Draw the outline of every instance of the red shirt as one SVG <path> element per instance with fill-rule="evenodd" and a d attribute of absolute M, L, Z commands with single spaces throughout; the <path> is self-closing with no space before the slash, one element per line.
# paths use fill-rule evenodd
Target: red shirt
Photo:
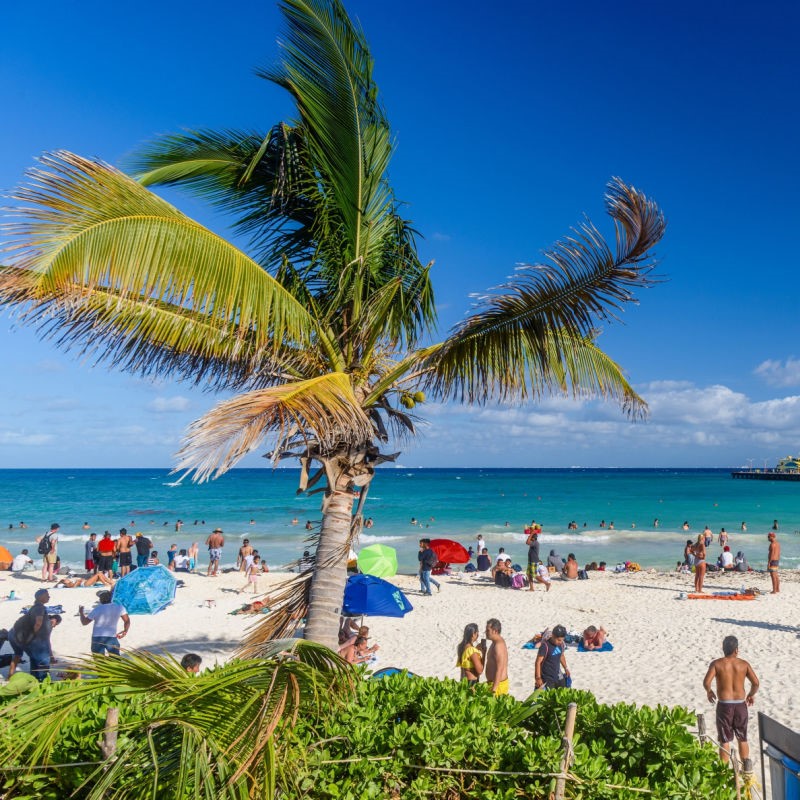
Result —
<path fill-rule="evenodd" d="M 99 541 L 97 547 L 98 551 L 102 554 L 107 555 L 113 554 L 115 550 L 116 546 L 114 540 L 110 538 L 104 538 Z"/>

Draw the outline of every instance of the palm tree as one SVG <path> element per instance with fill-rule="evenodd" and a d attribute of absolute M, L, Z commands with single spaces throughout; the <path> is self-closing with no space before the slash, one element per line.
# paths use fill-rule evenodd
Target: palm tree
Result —
<path fill-rule="evenodd" d="M 605 201 L 616 230 L 613 248 L 587 219 L 546 253 L 542 263 L 519 270 L 511 283 L 489 292 L 444 339 L 436 340 L 436 312 L 429 267 L 418 258 L 414 233 L 387 181 L 393 139 L 372 76 L 372 62 L 363 33 L 349 19 L 339 0 L 280 0 L 286 26 L 281 65 L 260 75 L 286 89 L 294 101 L 297 116 L 264 132 L 202 130 L 163 137 L 150 145 L 131 164 L 136 180 L 106 164 L 63 152 L 47 155 L 16 195 L 19 216 L 9 223 L 13 263 L 0 272 L 0 301 L 60 346 L 141 376 L 178 377 L 213 389 L 239 392 L 191 425 L 176 464 L 200 481 L 222 474 L 268 437 L 273 460 L 295 456 L 301 464 L 300 491 L 323 491 L 315 568 L 286 588 L 283 607 L 249 644 L 256 650 L 265 637 L 286 634 L 308 610 L 306 637 L 335 646 L 349 544 L 361 529 L 363 506 L 376 465 L 398 456 L 381 452 L 383 444 L 415 434 L 413 408 L 427 397 L 473 404 L 534 400 L 547 395 L 599 396 L 618 401 L 629 416 L 642 415 L 647 408 L 617 365 L 595 343 L 597 324 L 610 320 L 651 280 L 652 250 L 664 232 L 665 220 L 655 203 L 617 178 L 609 183 Z M 189 218 L 146 188 L 156 186 L 183 186 L 232 216 L 236 232 L 249 238 L 248 254 Z M 362 489 L 354 511 L 353 487 Z"/>
<path fill-rule="evenodd" d="M 122 658 L 95 656 L 75 667 L 93 680 L 69 680 L 33 692 L 4 707 L 4 732 L 0 739 L 1 772 L 8 796 L 35 796 L 133 800 L 173 797 L 215 800 L 243 800 L 256 797 L 273 798 L 282 738 L 276 733 L 281 725 L 292 725 L 299 714 L 314 715 L 328 712 L 332 703 L 350 696 L 354 687 L 352 670 L 328 649 L 315 643 L 294 640 L 272 642 L 262 659 L 235 660 L 196 675 L 188 675 L 171 656 L 135 651 Z M 96 748 L 108 707 L 119 708 L 118 737 L 114 758 L 101 763 Z M 46 765 L 65 759 L 77 763 L 40 772 Z M 32 788 L 30 775 L 42 776 Z"/>

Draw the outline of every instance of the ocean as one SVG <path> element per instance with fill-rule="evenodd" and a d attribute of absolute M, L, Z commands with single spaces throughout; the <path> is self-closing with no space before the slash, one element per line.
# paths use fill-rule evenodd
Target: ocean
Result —
<path fill-rule="evenodd" d="M 364 515 L 373 518 L 374 526 L 362 534 L 360 545 L 381 542 L 397 548 L 401 571 L 415 572 L 418 538 L 453 538 L 468 547 L 482 534 L 493 556 L 503 546 L 515 563 L 525 564 L 524 525 L 534 520 L 542 524 L 541 552 L 575 553 L 579 563 L 635 561 L 645 567 L 674 568 L 686 542 L 708 525 L 716 536 L 723 527 L 729 532 L 732 551 L 743 550 L 753 567 L 765 567 L 768 532 L 777 519 L 783 551 L 782 565 L 795 570 L 800 564 L 800 483 L 732 480 L 729 470 L 641 469 L 401 469 L 379 469 L 370 489 Z M 82 567 L 84 542 L 89 532 L 143 531 L 163 554 L 173 542 L 181 549 L 198 540 L 203 564 L 204 542 L 213 527 L 221 527 L 228 538 L 222 563 L 234 563 L 240 541 L 247 536 L 274 570 L 285 569 L 303 553 L 307 521 L 319 525 L 321 496 L 296 496 L 298 470 L 236 469 L 208 484 L 179 483 L 166 469 L 0 470 L 0 542 L 15 555 L 25 546 L 37 560 L 35 539 L 54 522 L 61 524 L 59 550 L 64 564 Z M 715 559 L 720 549 L 714 544 L 709 555 Z M 181 532 L 174 531 L 178 519 L 184 521 Z M 567 530 L 573 520 L 579 529 Z"/>

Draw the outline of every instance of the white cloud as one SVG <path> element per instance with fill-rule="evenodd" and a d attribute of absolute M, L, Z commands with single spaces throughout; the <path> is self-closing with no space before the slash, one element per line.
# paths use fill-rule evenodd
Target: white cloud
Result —
<path fill-rule="evenodd" d="M 769 385 L 779 387 L 785 387 L 800 386 L 800 359 L 789 357 L 785 362 L 769 359 L 764 361 L 754 370 L 754 374 L 760 377 Z"/>
<path fill-rule="evenodd" d="M 564 398 L 550 399 L 542 403 L 519 406 L 471 407 L 425 403 L 418 412 L 431 419 L 432 427 L 417 440 L 413 458 L 425 456 L 429 464 L 536 466 L 568 466 L 579 462 L 585 466 L 721 466 L 742 464 L 749 457 L 776 459 L 790 451 L 800 450 L 800 396 L 786 396 L 758 402 L 724 385 L 699 386 L 687 381 L 659 381 L 635 387 L 649 404 L 650 416 L 643 422 L 630 422 L 614 404 L 591 401 L 573 402 Z"/>
<path fill-rule="evenodd" d="M 447 242 L 451 241 L 451 236 L 445 233 L 436 231 L 431 234 L 430 238 L 434 241 L 443 242 Z"/>
<path fill-rule="evenodd" d="M 147 406 L 148 409 L 157 413 L 164 413 L 181 412 L 187 410 L 190 405 L 190 399 L 179 395 L 171 397 L 158 397 L 151 401 Z"/>
<path fill-rule="evenodd" d="M 38 447 L 48 445 L 55 441 L 55 436 L 51 434 L 41 433 L 31 433 L 11 431 L 0 431 L 0 444 L 12 446 L 31 447 Z"/>

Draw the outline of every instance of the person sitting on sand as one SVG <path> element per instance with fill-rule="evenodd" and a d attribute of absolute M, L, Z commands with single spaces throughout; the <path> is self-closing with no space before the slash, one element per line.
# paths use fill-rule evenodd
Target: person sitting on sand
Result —
<path fill-rule="evenodd" d="M 470 686 L 476 685 L 484 669 L 484 663 L 486 647 L 486 639 L 478 644 L 479 626 L 475 623 L 471 623 L 465 626 L 463 637 L 457 649 L 457 660 L 456 665 L 460 670 L 460 678 L 467 681 Z"/>
<path fill-rule="evenodd" d="M 367 636 L 359 635 L 352 641 L 340 648 L 339 653 L 346 662 L 353 665 L 362 664 L 372 659 L 376 650 L 379 649 L 379 645 L 368 646 Z"/>
<path fill-rule="evenodd" d="M 486 572 L 490 571 L 492 567 L 492 563 L 486 547 L 484 547 L 478 556 L 476 566 L 478 572 Z"/>
<path fill-rule="evenodd" d="M 561 556 L 552 548 L 547 560 L 547 567 L 553 567 L 557 573 L 561 573 L 564 567 L 565 562 Z"/>
<path fill-rule="evenodd" d="M 341 646 L 352 640 L 354 640 L 358 633 L 360 627 L 355 617 L 349 617 L 342 615 L 340 618 L 340 627 L 338 637 L 339 645 Z"/>
<path fill-rule="evenodd" d="M 497 563 L 493 571 L 495 585 L 502 588 L 512 588 L 514 571 L 511 563 L 511 559 L 507 559 Z"/>
<path fill-rule="evenodd" d="M 601 649 L 606 640 L 607 632 L 603 627 L 599 628 L 593 625 L 586 628 L 582 635 L 583 645 L 586 650 L 590 650 Z"/>
<path fill-rule="evenodd" d="M 574 554 L 569 552 L 567 560 L 563 568 L 562 573 L 563 577 L 568 580 L 577 580 L 579 568 Z"/>
<path fill-rule="evenodd" d="M 748 572 L 750 568 L 743 551 L 738 551 L 735 557 L 734 562 L 734 568 L 736 572 Z"/>
<path fill-rule="evenodd" d="M 190 560 L 186 549 L 181 549 L 177 555 L 173 559 L 174 570 L 177 572 L 189 572 L 189 568 Z"/>
<path fill-rule="evenodd" d="M 734 559 L 729 546 L 725 545 L 722 552 L 719 557 L 717 562 L 719 567 L 724 570 L 729 571 L 734 569 Z"/>
<path fill-rule="evenodd" d="M 691 539 L 687 539 L 685 545 L 683 553 L 684 557 L 684 564 L 689 567 L 693 566 L 694 562 L 693 549 L 693 542 Z"/>
<path fill-rule="evenodd" d="M 551 582 L 550 573 L 548 567 L 541 563 L 537 567 L 535 581 L 546 586 L 546 591 L 549 591 L 551 587 Z"/>
<path fill-rule="evenodd" d="M 147 560 L 146 565 L 147 567 L 161 565 L 158 557 L 158 551 L 152 550 Z"/>

